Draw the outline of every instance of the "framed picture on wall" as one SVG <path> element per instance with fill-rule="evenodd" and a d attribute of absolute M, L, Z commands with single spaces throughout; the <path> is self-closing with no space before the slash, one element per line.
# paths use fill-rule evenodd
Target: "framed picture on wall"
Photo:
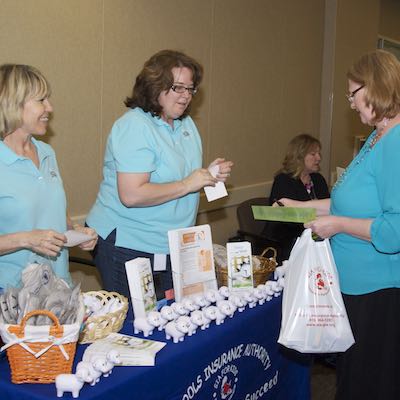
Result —
<path fill-rule="evenodd" d="M 386 50 L 392 53 L 393 54 L 400 60 L 400 42 L 399 42 L 395 40 L 383 37 L 379 37 L 378 40 L 378 48 Z"/>

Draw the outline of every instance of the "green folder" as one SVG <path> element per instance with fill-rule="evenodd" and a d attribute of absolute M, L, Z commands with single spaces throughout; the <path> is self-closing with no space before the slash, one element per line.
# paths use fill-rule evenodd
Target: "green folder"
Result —
<path fill-rule="evenodd" d="M 264 220 L 285 222 L 306 223 L 312 221 L 316 219 L 316 208 L 306 208 L 284 207 L 260 206 L 254 206 L 253 204 L 252 208 L 254 219 L 259 220 Z"/>

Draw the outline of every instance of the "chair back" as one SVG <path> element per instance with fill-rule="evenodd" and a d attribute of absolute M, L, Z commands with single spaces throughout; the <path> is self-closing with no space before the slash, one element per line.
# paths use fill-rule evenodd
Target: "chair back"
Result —
<path fill-rule="evenodd" d="M 237 217 L 239 226 L 239 230 L 250 233 L 256 235 L 260 235 L 262 234 L 266 224 L 266 221 L 259 220 L 255 220 L 253 215 L 251 205 L 269 205 L 269 197 L 258 197 L 249 199 L 241 203 L 237 208 Z"/>

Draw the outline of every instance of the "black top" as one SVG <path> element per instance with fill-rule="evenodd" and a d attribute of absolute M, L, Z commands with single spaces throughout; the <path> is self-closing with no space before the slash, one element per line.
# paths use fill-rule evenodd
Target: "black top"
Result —
<path fill-rule="evenodd" d="M 324 199 L 330 197 L 329 188 L 323 176 L 318 173 L 314 173 L 310 174 L 313 185 L 309 194 L 306 188 L 300 179 L 297 179 L 288 174 L 280 173 L 275 177 L 269 199 L 271 206 L 277 200 L 281 198 L 289 198 L 295 200 L 305 201 L 313 199 Z M 282 247 L 281 252 L 281 260 L 288 259 L 291 250 L 297 237 L 303 232 L 304 228 L 302 223 L 267 222 L 263 234 L 267 237 L 275 240 L 281 243 Z"/>

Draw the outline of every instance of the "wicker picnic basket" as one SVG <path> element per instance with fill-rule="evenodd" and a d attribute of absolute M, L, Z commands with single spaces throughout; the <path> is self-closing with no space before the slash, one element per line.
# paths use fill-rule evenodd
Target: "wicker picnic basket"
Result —
<path fill-rule="evenodd" d="M 56 376 L 62 373 L 71 373 L 72 365 L 74 359 L 79 330 L 83 316 L 83 306 L 82 308 L 82 315 L 78 316 L 76 324 L 64 325 L 60 325 L 58 318 L 51 312 L 47 310 L 36 310 L 29 313 L 24 316 L 20 324 L 12 325 L 3 324 L 0 328 L 2 337 L 6 348 L 11 371 L 11 381 L 16 384 L 25 383 L 51 383 L 55 381 Z M 37 315 L 47 315 L 52 321 L 54 325 L 37 326 L 27 325 L 27 321 L 32 317 Z"/>
<path fill-rule="evenodd" d="M 260 255 L 253 255 L 253 284 L 255 288 L 260 284 L 264 284 L 268 279 L 270 274 L 275 270 L 277 265 L 276 258 L 277 252 L 275 248 L 271 247 L 267 247 Z M 218 285 L 219 287 L 228 285 L 228 273 L 226 265 L 216 265 L 216 272 Z M 272 253 L 270 257 L 267 256 L 268 253 Z"/>
<path fill-rule="evenodd" d="M 96 340 L 101 339 L 109 335 L 110 333 L 117 332 L 121 329 L 126 317 L 128 309 L 128 301 L 126 297 L 116 292 L 110 292 L 102 290 L 98 291 L 85 292 L 85 296 L 93 296 L 101 301 L 101 304 L 104 305 L 108 302 L 116 299 L 121 303 L 122 307 L 116 311 L 105 314 L 105 315 L 89 317 L 86 321 L 83 329 L 80 335 L 79 342 L 82 343 L 91 343 Z"/>

